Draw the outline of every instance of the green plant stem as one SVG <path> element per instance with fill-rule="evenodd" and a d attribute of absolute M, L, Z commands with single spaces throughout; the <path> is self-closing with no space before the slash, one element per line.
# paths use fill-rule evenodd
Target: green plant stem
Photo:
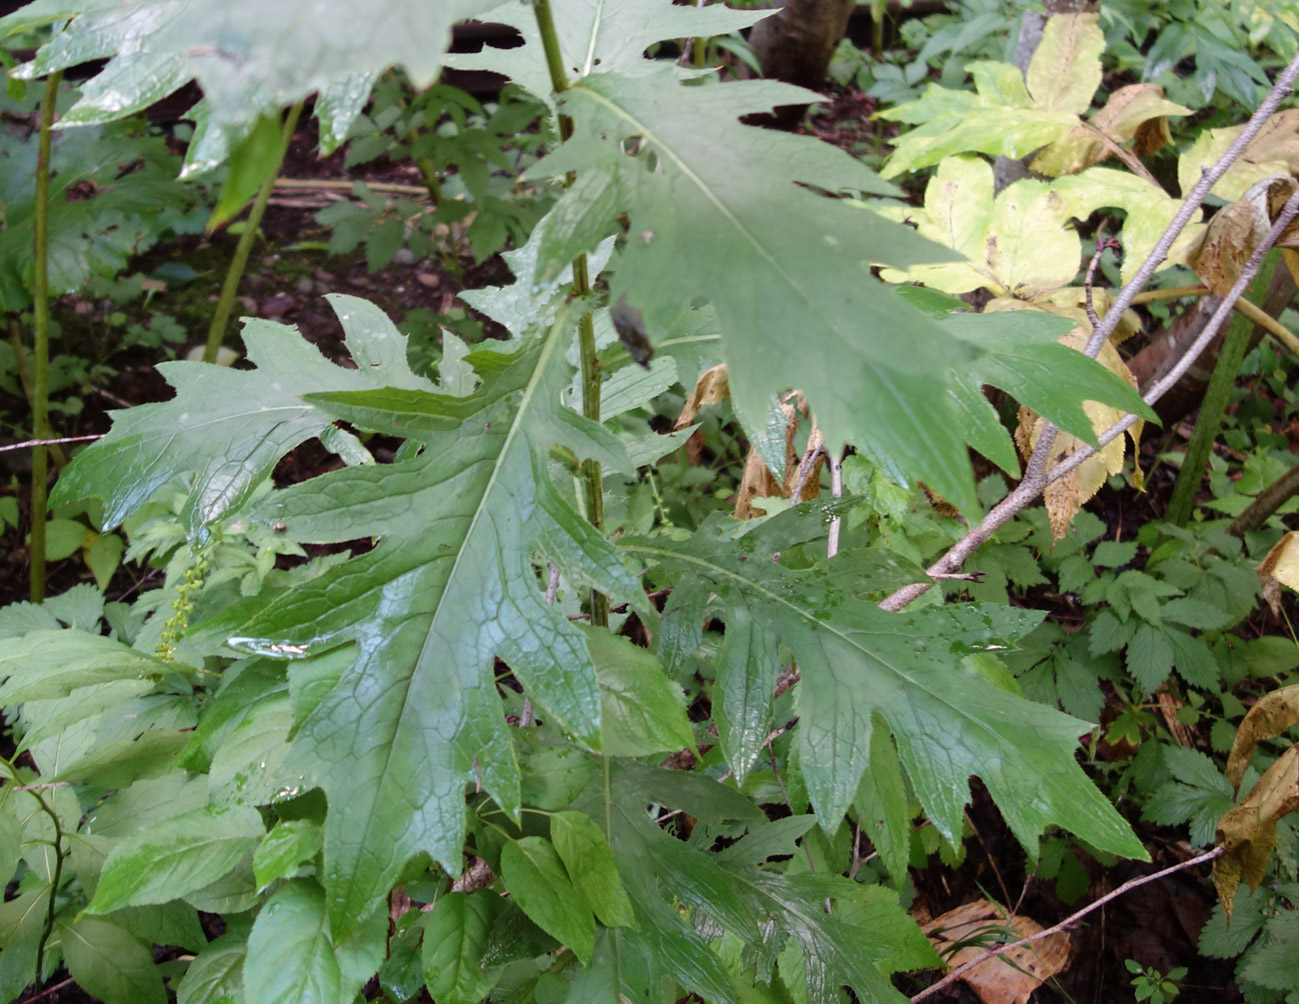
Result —
<path fill-rule="evenodd" d="M 9 341 L 14 354 L 15 364 L 23 392 L 30 408 L 34 409 L 33 403 L 35 398 L 34 381 L 22 343 L 20 323 L 16 317 L 11 316 L 9 323 Z M 51 459 L 56 469 L 60 470 L 67 464 L 67 457 L 61 446 L 54 444 L 49 447 Z"/>
<path fill-rule="evenodd" d="M 283 125 L 280 156 L 272 170 L 267 173 L 256 195 L 232 259 L 212 317 L 203 355 L 203 362 L 214 363 L 221 346 L 240 282 L 254 241 L 300 115 L 303 105 L 301 101 L 289 109 Z"/>
<path fill-rule="evenodd" d="M 1227 330 L 1211 379 L 1200 408 L 1195 428 L 1164 519 L 1175 526 L 1184 526 L 1189 521 L 1213 445 L 1218 436 L 1231 392 L 1250 341 L 1254 326 L 1252 322 L 1238 314 Z M 1269 254 L 1246 294 L 1256 304 L 1262 297 L 1273 270 L 1279 266 L 1280 252 L 1273 250 Z"/>
<path fill-rule="evenodd" d="M 578 321 L 584 417 L 598 423 L 600 419 L 601 378 L 596 352 L 592 312 L 586 311 Z M 542 38 L 553 89 L 558 94 L 569 88 L 549 0 L 538 0 L 534 8 L 536 19 Z M 602 467 L 598 461 L 589 459 L 582 464 L 586 518 L 601 532 L 604 528 Z M 572 267 L 574 279 L 572 291 L 575 298 L 584 299 L 590 297 L 591 287 L 586 253 L 581 253 L 573 260 Z M 589 602 L 590 623 L 603 628 L 608 625 L 608 598 L 597 590 L 591 590 Z M 572 118 L 562 114 L 558 117 L 561 142 L 573 136 Z M 567 183 L 571 184 L 574 179 L 570 174 Z"/>
<path fill-rule="evenodd" d="M 34 332 L 32 406 L 34 435 L 38 439 L 53 439 L 48 415 L 50 314 L 49 310 L 48 249 L 48 208 L 52 130 L 62 72 L 56 71 L 48 76 L 42 103 L 35 185 L 34 242 L 33 323 Z M 35 603 L 43 602 L 45 594 L 46 555 L 46 529 L 49 449 L 43 445 L 33 448 L 32 460 L 30 553 L 31 557 L 30 599 Z"/>

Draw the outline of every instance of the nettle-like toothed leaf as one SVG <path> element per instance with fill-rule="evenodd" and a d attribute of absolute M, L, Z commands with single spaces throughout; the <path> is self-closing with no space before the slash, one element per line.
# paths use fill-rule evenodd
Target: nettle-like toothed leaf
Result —
<path fill-rule="evenodd" d="M 652 70 L 657 62 L 645 58 L 645 49 L 661 40 L 688 38 L 705 39 L 749 27 L 772 14 L 774 10 L 736 10 L 722 4 L 695 6 L 675 5 L 669 0 L 613 0 L 562 0 L 551 6 L 566 75 L 572 80 L 594 73 L 622 73 L 631 75 Z M 524 44 L 508 50 L 484 50 L 478 53 L 448 54 L 446 64 L 455 68 L 488 70 L 509 76 L 512 81 L 542 99 L 552 100 L 552 83 L 547 69 L 534 8 L 531 4 L 511 0 L 486 11 L 481 20 L 513 25 L 523 37 Z M 678 69 L 682 76 L 698 76 L 698 69 Z"/>
<path fill-rule="evenodd" d="M 670 621 L 699 625 L 711 592 L 724 603 L 728 642 L 719 656 L 716 705 L 726 709 L 734 688 L 745 688 L 744 708 L 770 697 L 779 645 L 791 650 L 803 674 L 796 696 L 801 762 L 812 803 L 823 824 L 833 829 L 854 797 L 868 762 L 873 712 L 881 713 L 894 733 L 900 757 L 925 812 L 950 842 L 958 841 L 972 774 L 982 778 L 1013 832 L 1031 852 L 1048 824 L 1065 827 L 1099 848 L 1139 859 L 1147 856 L 1138 839 L 1074 760 L 1078 737 L 1092 726 L 998 689 L 961 661 L 966 654 L 1007 648 L 1039 622 L 1041 613 L 986 605 L 957 605 L 889 613 L 858 597 L 867 589 L 893 588 L 898 572 L 842 574 L 851 563 L 841 557 L 807 570 L 792 570 L 774 560 L 797 523 L 822 516 L 801 506 L 770 521 L 733 543 L 727 539 L 725 519 L 710 520 L 687 542 L 630 540 L 622 546 L 637 559 L 656 562 L 674 583 L 673 603 L 664 613 L 664 636 Z M 744 738 L 723 735 L 723 750 L 739 752 L 731 765 L 739 774 L 753 763 L 753 747 L 764 742 L 767 719 L 755 713 L 743 718 Z M 743 657 L 731 664 L 728 653 L 731 623 L 744 624 Z M 718 713 L 720 731 L 727 719 Z"/>
<path fill-rule="evenodd" d="M 42 0 L 0 20 L 0 37 L 38 25 L 70 20 L 21 72 L 28 79 L 92 60 L 111 58 L 107 67 L 82 87 L 82 96 L 64 120 L 65 124 L 104 122 L 144 109 L 195 78 L 202 87 L 214 121 L 221 129 L 248 130 L 262 113 L 273 112 L 322 90 L 328 95 L 326 141 L 341 136 L 363 103 L 352 94 L 371 76 L 396 65 L 404 68 L 418 87 L 432 84 L 440 68 L 453 23 L 482 14 L 495 0 L 454 0 L 430 4 L 421 0 L 382 0 L 360 4 L 344 0 L 221 0 L 138 0 L 129 4 L 96 2 L 82 3 Z"/>
<path fill-rule="evenodd" d="M 866 261 L 904 267 L 951 256 L 909 229 L 824 195 L 846 189 L 891 194 L 894 190 L 861 164 L 820 141 L 746 126 L 737 121 L 745 115 L 812 100 L 810 92 L 766 80 L 697 88 L 680 85 L 669 68 L 634 77 L 593 73 L 565 91 L 560 107 L 575 120 L 575 136 L 530 172 L 535 176 L 557 176 L 576 169 L 577 180 L 539 225 L 543 261 L 564 261 L 599 242 L 624 210 L 630 218 L 630 239 L 611 289 L 611 300 L 641 311 L 651 340 L 677 317 L 683 305 L 703 298 L 715 307 L 738 414 L 765 417 L 771 397 L 796 385 L 804 391 L 830 442 L 858 441 L 921 479 L 959 507 L 977 509 L 963 443 L 943 386 L 951 369 L 967 363 L 976 354 L 869 276 Z"/>
<path fill-rule="evenodd" d="M 328 795 L 323 876 L 334 934 L 351 930 L 388 889 L 411 857 L 425 851 L 450 871 L 459 872 L 465 829 L 465 786 L 479 783 L 511 814 L 518 812 L 520 779 L 512 743 L 494 687 L 493 658 L 504 659 L 549 722 L 592 749 L 601 746 L 601 699 L 594 667 L 581 631 L 546 601 L 533 562 L 539 550 L 574 578 L 598 584 L 606 592 L 639 603 L 640 588 L 618 551 L 562 500 L 547 475 L 547 450 L 556 443 L 617 468 L 626 462 L 612 433 L 559 406 L 573 372 L 563 353 L 573 336 L 572 313 L 565 310 L 543 336 L 519 339 L 512 354 L 484 349 L 466 356 L 484 382 L 467 398 L 398 388 L 311 394 L 308 401 L 357 426 L 417 440 L 426 448 L 411 460 L 339 470 L 276 493 L 250 513 L 249 519 L 283 522 L 296 539 L 325 543 L 377 537 L 375 548 L 283 593 L 255 598 L 200 629 L 257 652 L 318 651 L 351 641 L 357 654 L 334 687 L 308 715 L 293 741 L 286 771 L 305 774 Z"/>
<path fill-rule="evenodd" d="M 330 297 L 357 369 L 346 369 L 329 362 L 291 327 L 263 320 L 247 319 L 242 333 L 248 357 L 258 368 L 251 372 L 182 361 L 159 364 L 158 368 L 177 392 L 175 399 L 115 413 L 111 433 L 82 452 L 61 476 L 50 501 L 53 506 L 93 496 L 104 499 L 103 529 L 115 527 L 169 480 L 184 472 L 195 477 L 182 515 L 192 536 L 248 500 L 282 456 L 303 442 L 328 432 L 336 417 L 299 396 L 318 391 L 364 390 L 387 386 L 432 391 L 434 384 L 408 369 L 403 338 L 384 314 L 366 300 L 336 295 Z"/>

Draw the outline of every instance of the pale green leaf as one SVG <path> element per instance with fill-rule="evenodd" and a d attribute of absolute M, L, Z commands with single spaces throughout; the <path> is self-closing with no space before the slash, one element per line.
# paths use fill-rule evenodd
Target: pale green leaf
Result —
<path fill-rule="evenodd" d="M 634 925 L 632 908 L 618 873 L 605 835 L 590 817 L 580 812 L 569 811 L 557 813 L 551 817 L 551 838 L 556 850 L 575 886 L 600 921 L 608 927 Z"/>
<path fill-rule="evenodd" d="M 165 663 L 117 641 L 95 634 L 72 630 L 33 631 L 7 642 L 0 656 L 0 703 L 13 706 L 27 701 L 66 697 L 79 688 L 125 679 L 136 680 L 147 677 L 158 677 L 185 669 L 173 663 Z"/>
<path fill-rule="evenodd" d="M 91 5 L 89 14 L 76 18 L 39 52 L 27 75 L 36 76 L 114 54 L 107 67 L 83 86 L 82 98 L 69 114 L 73 122 L 105 121 L 139 111 L 196 78 L 219 126 L 248 126 L 259 114 L 290 105 L 332 85 L 338 87 L 401 65 L 418 86 L 428 86 L 437 76 L 453 22 L 476 16 L 492 5 L 492 0 L 465 0 L 432 6 L 413 0 L 389 0 L 360 6 L 338 0 L 298 0 L 269 4 L 254 0 L 230 0 L 216 5 L 199 0 L 143 0 L 127 7 Z M 23 23 L 21 14 L 0 22 L 0 33 L 12 30 Z M 79 5 L 66 13 L 79 13 L 87 5 Z"/>
<path fill-rule="evenodd" d="M 583 963 L 589 961 L 594 945 L 594 925 L 590 909 L 584 897 L 578 894 L 571 882 L 557 853 L 551 844 L 539 837 L 525 837 L 506 842 L 501 852 L 501 873 L 514 901 L 540 927 L 572 950 Z"/>
<path fill-rule="evenodd" d="M 302 863 L 314 858 L 323 845 L 323 833 L 319 825 L 309 820 L 281 820 L 275 824 L 258 845 L 253 857 L 254 875 L 259 888 L 264 889 L 279 879 L 293 877 Z"/>
<path fill-rule="evenodd" d="M 1099 14 L 1061 14 L 1047 18 L 1041 38 L 1026 72 L 1026 85 L 1036 107 L 1044 111 L 1069 112 L 1080 115 L 1087 111 L 1101 82 L 1102 71 L 1100 57 L 1105 47 L 1105 38 L 1099 26 Z"/>
<path fill-rule="evenodd" d="M 89 913 L 108 913 L 123 906 L 167 902 L 184 896 L 228 874 L 265 831 L 259 815 L 250 808 L 211 806 L 170 818 L 117 844 L 108 856 L 95 895 L 87 909 Z"/>
<path fill-rule="evenodd" d="M 680 688 L 667 677 L 657 658 L 650 652 L 604 630 L 587 627 L 584 631 L 588 649 L 595 666 L 600 692 L 603 727 L 603 750 L 611 755 L 641 756 L 657 752 L 673 752 L 693 745 L 693 737 L 685 711 L 685 698 Z"/>
<path fill-rule="evenodd" d="M 0 953 L 0 998 L 11 1001 L 18 1000 L 26 988 L 35 982 L 37 949 L 43 935 L 48 910 L 49 892 L 47 888 L 38 888 L 20 894 L 10 900 L 0 904 L 0 944 L 4 945 Z"/>
<path fill-rule="evenodd" d="M 175 399 L 115 413 L 113 431 L 78 455 L 61 476 L 50 501 L 52 506 L 96 495 L 104 500 L 103 528 L 115 527 L 179 471 L 192 471 L 197 479 L 182 515 L 192 533 L 248 500 L 283 455 L 333 422 L 330 415 L 303 399 L 313 391 L 360 390 L 385 386 L 432 389 L 432 383 L 411 373 L 403 358 L 380 354 L 370 357 L 367 345 L 405 344 L 389 320 L 381 330 L 368 327 L 375 317 L 351 297 L 336 296 L 330 301 L 340 317 L 357 369 L 347 369 L 331 363 L 290 327 L 262 320 L 248 320 L 242 334 L 249 358 L 259 368 L 249 371 L 189 362 L 163 363 L 159 368 L 177 391 Z"/>

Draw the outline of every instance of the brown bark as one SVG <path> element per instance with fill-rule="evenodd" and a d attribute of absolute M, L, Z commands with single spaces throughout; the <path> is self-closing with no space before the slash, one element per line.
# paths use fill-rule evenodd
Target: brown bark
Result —
<path fill-rule="evenodd" d="M 823 87 L 832 54 L 846 30 L 849 18 L 856 7 L 856 0 L 782 0 L 780 12 L 760 22 L 753 28 L 749 39 L 765 76 L 815 90 Z M 772 117 L 764 117 L 764 124 L 772 124 L 785 129 L 794 129 L 803 116 L 806 105 L 779 106 Z"/>

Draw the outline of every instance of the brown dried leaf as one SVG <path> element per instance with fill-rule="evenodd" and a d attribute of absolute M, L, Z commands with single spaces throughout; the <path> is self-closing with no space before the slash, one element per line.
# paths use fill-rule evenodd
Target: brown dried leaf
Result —
<path fill-rule="evenodd" d="M 1294 190 L 1296 181 L 1288 176 L 1264 178 L 1252 185 L 1239 200 L 1218 212 L 1209 223 L 1199 246 L 1190 256 L 1189 263 L 1209 288 L 1219 295 L 1225 295 L 1234 284 L 1245 264 L 1271 228 L 1274 216 Z M 1282 237 L 1282 242 L 1293 243 L 1299 228 L 1292 226 Z"/>
<path fill-rule="evenodd" d="M 1068 964 L 1071 939 L 1067 932 L 1058 932 L 1035 942 L 1012 950 L 977 965 L 962 977 L 986 1004 L 1025 1004 L 1040 985 L 1063 970 Z M 1003 908 L 983 898 L 956 908 L 925 924 L 923 928 L 951 969 L 979 957 L 995 943 L 1006 943 L 1036 934 L 1044 929 L 1028 917 L 1008 914 Z"/>
<path fill-rule="evenodd" d="M 1281 585 L 1285 585 L 1299 592 L 1299 532 L 1291 531 L 1286 534 L 1273 546 L 1265 557 L 1255 568 L 1262 584 L 1262 595 L 1276 616 L 1280 616 Z"/>
<path fill-rule="evenodd" d="M 1229 755 L 1225 775 L 1234 788 L 1238 789 L 1245 769 L 1249 763 L 1254 749 L 1259 741 L 1278 735 L 1287 729 L 1299 723 L 1299 685 L 1293 685 L 1266 694 L 1251 707 L 1240 724 Z"/>
<path fill-rule="evenodd" d="M 1097 493 L 1108 477 L 1122 472 L 1127 440 L 1120 435 L 1063 477 L 1048 485 L 1043 494 L 1054 539 L 1059 540 L 1066 534 L 1073 516 Z M 1029 409 L 1021 407 L 1015 440 L 1023 456 L 1031 456 L 1046 422 Z M 1103 432 L 1122 418 L 1125 413 L 1119 409 L 1088 400 L 1083 407 L 1097 433 Z M 1053 445 L 1049 468 L 1054 466 L 1089 445 L 1065 432 L 1059 432 Z M 1106 342 L 1096 359 L 1137 388 L 1136 381 L 1112 343 Z M 1086 329 L 1080 328 L 1060 338 L 1062 342 L 1080 350 L 1086 345 Z M 1138 448 L 1143 423 L 1139 421 L 1128 430 L 1135 452 Z"/>
<path fill-rule="evenodd" d="M 700 375 L 693 391 L 685 403 L 681 413 L 674 426 L 674 430 L 679 430 L 693 423 L 702 407 L 717 403 L 729 396 L 728 372 L 726 364 L 720 364 L 711 368 Z"/>
<path fill-rule="evenodd" d="M 779 481 L 768 468 L 755 447 L 750 448 L 738 492 L 734 514 L 736 518 L 745 519 L 766 515 L 766 511 L 752 506 L 752 500 L 761 497 L 777 497 L 790 498 L 800 479 L 802 466 L 795 444 L 801 413 L 806 413 L 806 403 L 801 394 L 790 394 L 797 399 L 797 405 L 788 399 L 781 401 L 780 407 L 785 419 L 785 447 L 784 482 Z M 820 449 L 822 438 L 813 418 L 812 429 L 805 454 L 813 457 L 796 501 L 805 501 L 818 497 L 820 490 L 820 475 L 824 456 Z"/>
<path fill-rule="evenodd" d="M 748 453 L 733 513 L 735 518 L 744 520 L 767 515 L 766 510 L 754 507 L 752 503 L 755 498 L 788 497 L 782 485 L 769 470 L 756 448 L 751 446 Z"/>
<path fill-rule="evenodd" d="M 1216 843 L 1227 852 L 1215 861 L 1213 879 L 1223 907 L 1228 917 L 1240 879 L 1244 878 L 1252 889 L 1257 889 L 1264 878 L 1271 851 L 1277 840 L 1276 823 L 1281 817 L 1299 808 L 1299 746 L 1291 746 L 1261 777 L 1242 804 L 1226 812 L 1217 825 Z"/>

